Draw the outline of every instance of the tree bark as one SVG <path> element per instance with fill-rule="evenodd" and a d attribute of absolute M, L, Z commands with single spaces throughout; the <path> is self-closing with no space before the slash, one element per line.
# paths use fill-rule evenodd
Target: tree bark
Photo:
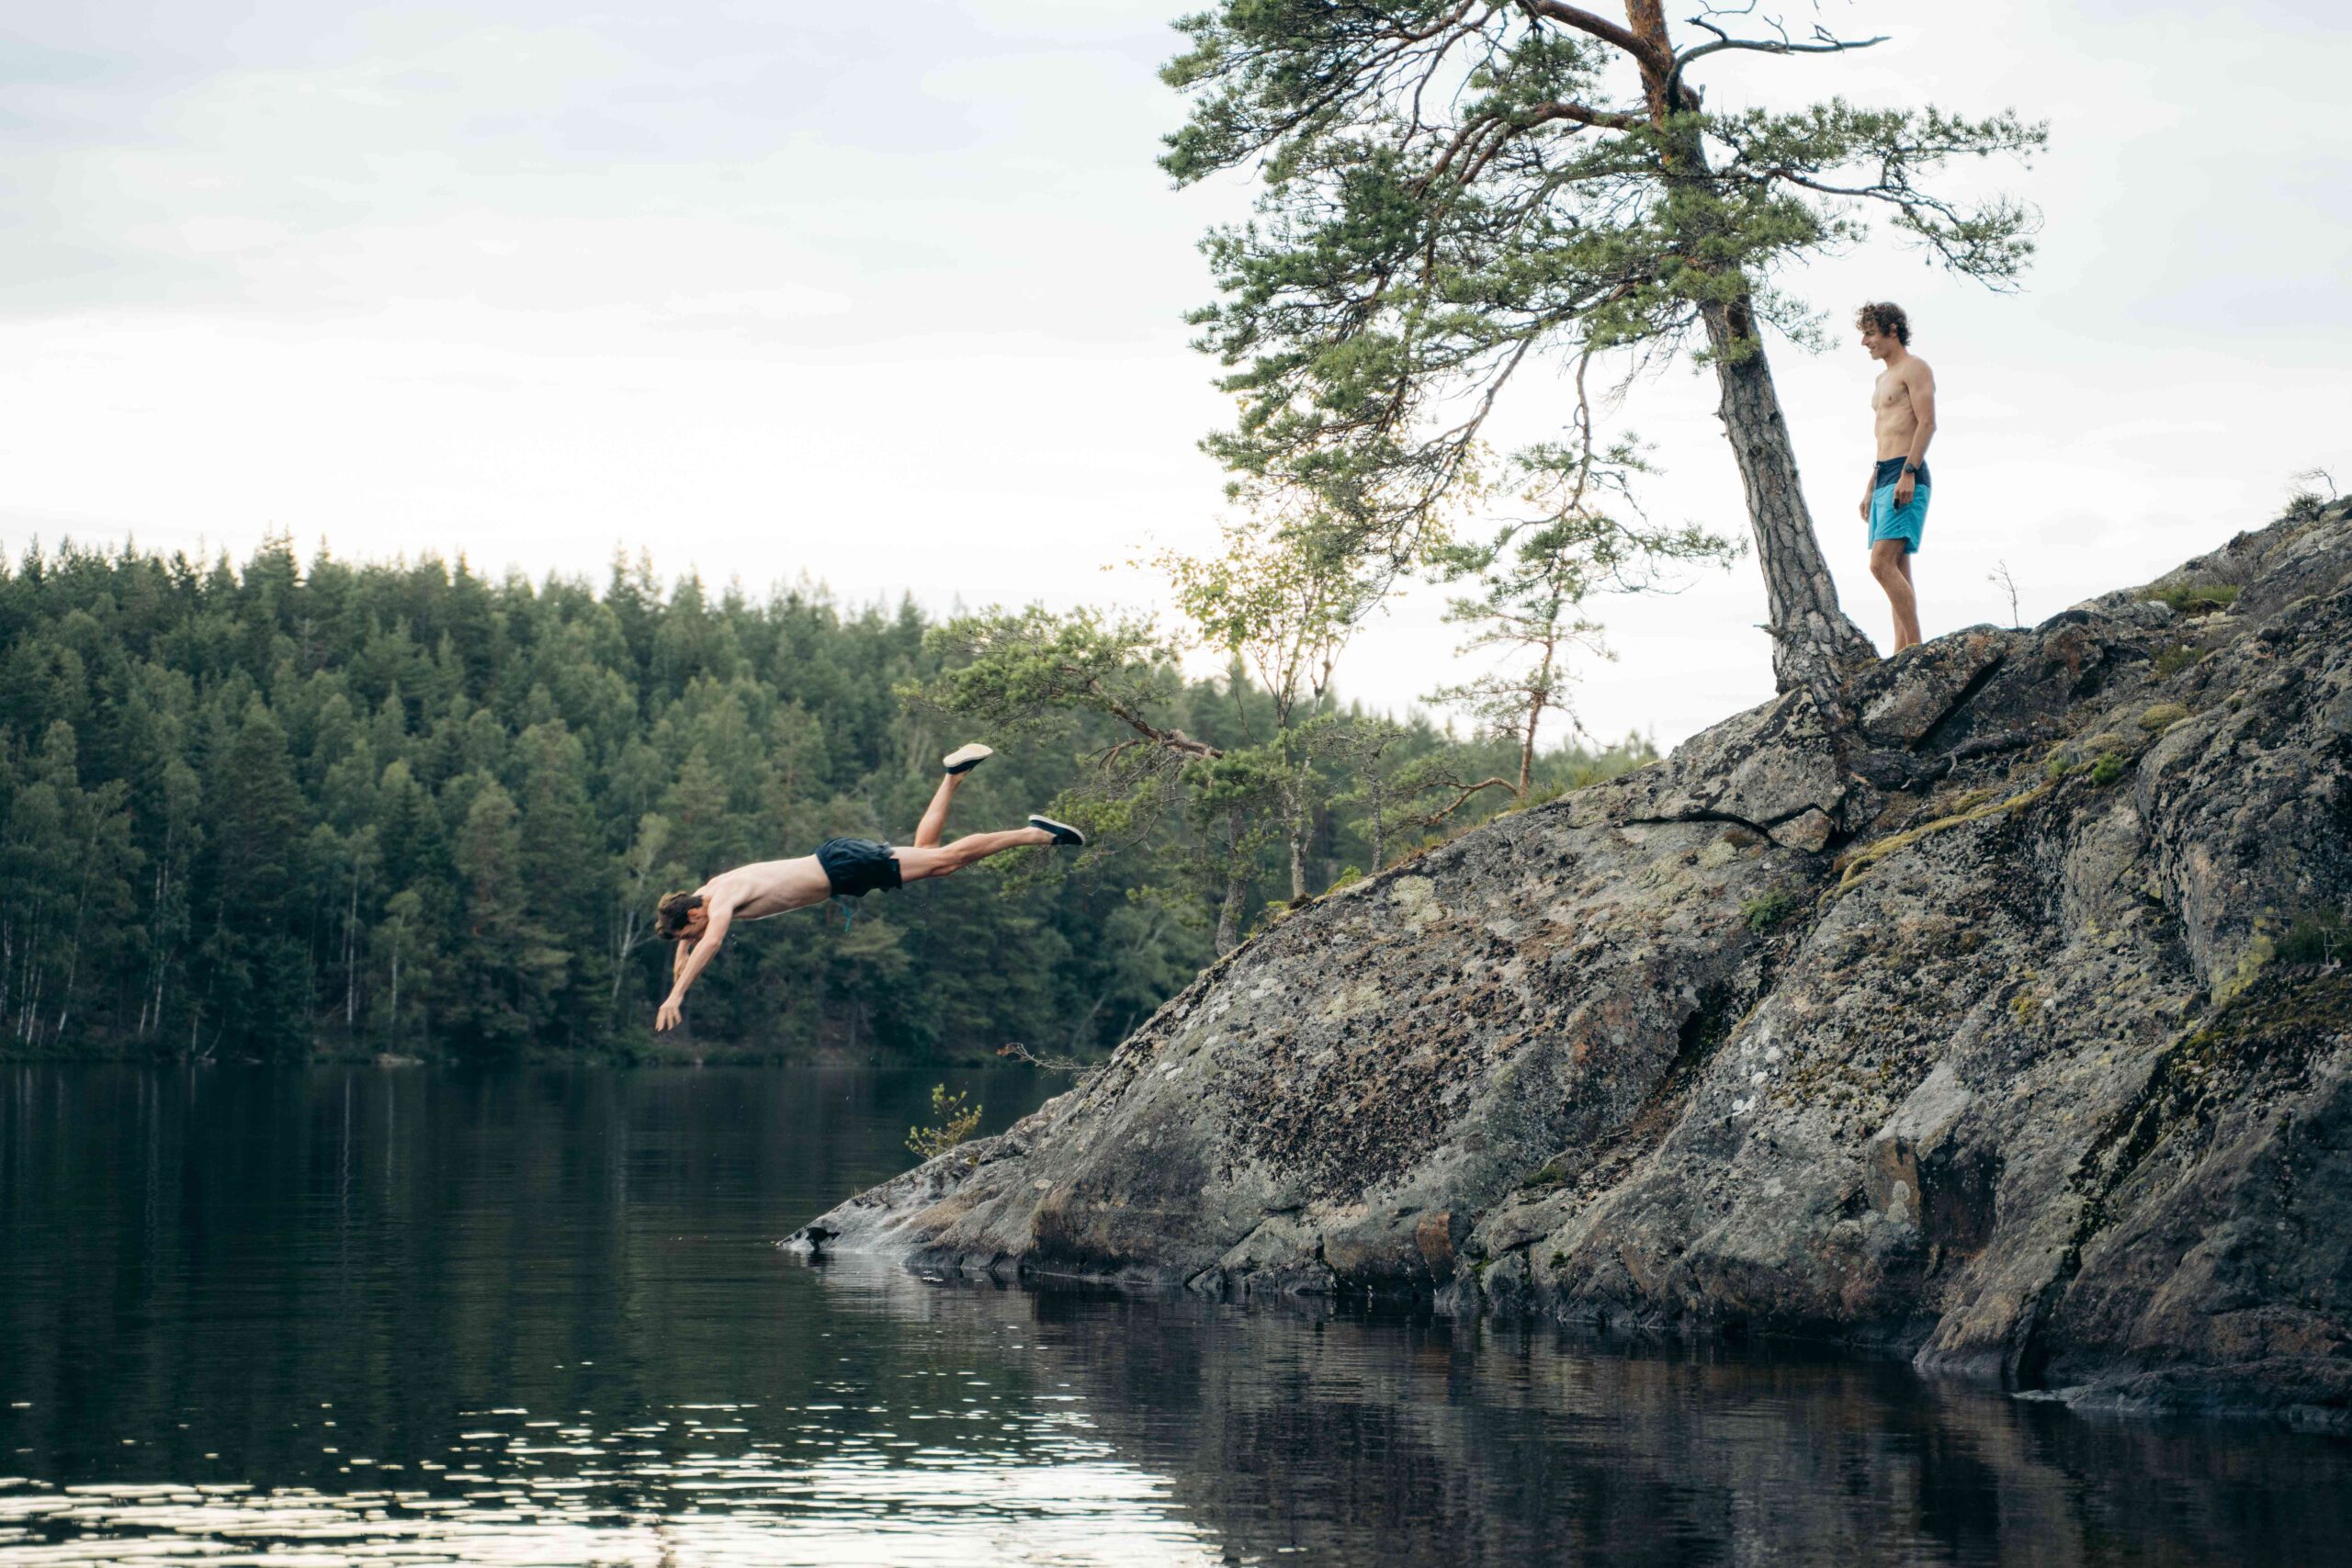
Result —
<path fill-rule="evenodd" d="M 1808 690 L 1826 712 L 1837 711 L 1837 690 L 1846 676 L 1877 660 L 1876 648 L 1842 611 L 1805 502 L 1792 444 L 1762 346 L 1744 300 L 1702 309 L 1721 395 L 1719 410 L 1741 474 L 1747 510 L 1767 588 L 1773 668 L 1779 691 Z"/>

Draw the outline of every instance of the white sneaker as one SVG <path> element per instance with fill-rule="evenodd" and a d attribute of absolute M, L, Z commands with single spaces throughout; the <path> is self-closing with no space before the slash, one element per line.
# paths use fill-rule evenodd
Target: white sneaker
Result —
<path fill-rule="evenodd" d="M 950 752 L 942 759 L 942 765 L 948 774 L 960 774 L 967 772 L 993 754 L 992 747 L 972 742 Z"/>

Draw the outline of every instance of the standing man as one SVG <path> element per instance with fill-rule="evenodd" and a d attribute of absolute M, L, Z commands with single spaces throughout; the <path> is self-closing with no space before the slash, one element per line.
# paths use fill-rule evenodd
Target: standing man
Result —
<path fill-rule="evenodd" d="M 1859 510 L 1868 527 L 1871 573 L 1888 595 L 1893 611 L 1895 654 L 1922 641 L 1909 558 L 1919 549 L 1931 487 L 1924 455 L 1936 429 L 1934 378 L 1928 363 L 1908 352 L 1910 330 L 1905 311 L 1895 304 L 1877 301 L 1860 307 L 1857 319 L 1862 346 L 1883 367 L 1871 392 L 1877 461 Z"/>
<path fill-rule="evenodd" d="M 860 897 L 876 889 L 895 891 L 906 882 L 944 876 L 995 854 L 1018 847 L 1048 845 L 1082 846 L 1086 840 L 1080 829 L 1035 814 L 1023 829 L 968 835 L 943 846 L 941 839 L 950 804 L 966 773 L 993 753 L 988 746 L 972 743 L 943 758 L 944 776 L 916 830 L 912 845 L 896 848 L 870 840 L 840 838 L 827 840 L 811 855 L 745 865 L 718 874 L 692 893 L 669 893 L 656 906 L 655 933 L 676 944 L 672 991 L 657 1011 L 657 1033 L 678 1024 L 686 993 L 715 956 L 734 919 L 756 919 L 823 902 L 829 897 Z"/>

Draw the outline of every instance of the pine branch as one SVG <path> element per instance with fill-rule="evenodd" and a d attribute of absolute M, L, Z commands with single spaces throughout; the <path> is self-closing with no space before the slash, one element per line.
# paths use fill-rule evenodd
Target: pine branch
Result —
<path fill-rule="evenodd" d="M 1683 68 L 1698 59 L 1724 51 L 1746 51 L 1783 55 L 1802 53 L 1832 53 L 1871 47 L 1890 40 L 1886 34 L 1861 39 L 1841 39 L 1817 25 L 1815 30 L 1815 42 L 1796 44 L 1784 37 L 1778 40 L 1737 39 L 1701 17 L 1687 18 L 1690 24 L 1717 35 L 1717 40 L 1680 51 L 1675 58 L 1674 70 L 1677 78 Z"/>
<path fill-rule="evenodd" d="M 1670 70 L 1674 62 L 1627 28 L 1578 7 L 1555 0 L 1521 0 L 1521 6 L 1529 15 L 1553 20 L 1611 44 L 1645 66 L 1663 74 Z"/>

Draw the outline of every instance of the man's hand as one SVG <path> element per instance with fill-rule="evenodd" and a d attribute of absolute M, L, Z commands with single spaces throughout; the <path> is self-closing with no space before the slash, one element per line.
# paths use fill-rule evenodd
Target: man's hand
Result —
<path fill-rule="evenodd" d="M 673 997 L 665 999 L 657 1011 L 655 1025 L 656 1032 L 664 1032 L 678 1025 L 682 1020 L 682 1007 L 678 999 Z"/>
<path fill-rule="evenodd" d="M 1907 468 L 1901 475 L 1895 486 L 1894 502 L 1897 509 L 1907 507 L 1911 504 L 1916 487 L 1916 475 Z"/>

